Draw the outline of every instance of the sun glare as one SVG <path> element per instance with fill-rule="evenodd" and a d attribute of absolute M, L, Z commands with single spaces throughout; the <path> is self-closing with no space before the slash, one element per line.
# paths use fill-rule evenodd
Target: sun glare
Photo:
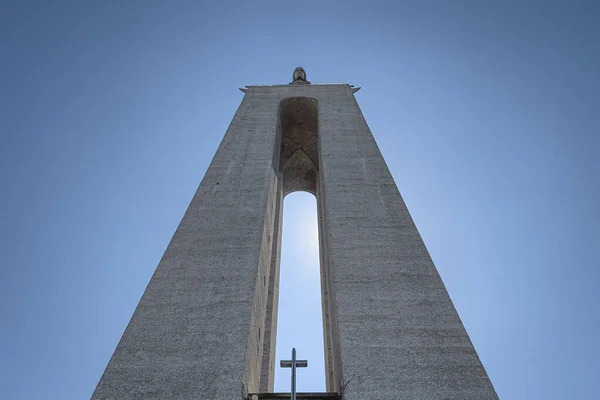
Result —
<path fill-rule="evenodd" d="M 288 195 L 284 200 L 278 319 L 276 350 L 277 366 L 280 359 L 289 359 L 293 347 L 297 348 L 298 358 L 308 359 L 308 367 L 298 371 L 298 390 L 304 392 L 317 392 L 325 390 L 325 378 L 319 256 L 318 225 L 316 199 L 313 195 L 306 192 L 295 192 Z M 290 392 L 290 370 L 277 368 L 275 374 L 275 391 Z"/>

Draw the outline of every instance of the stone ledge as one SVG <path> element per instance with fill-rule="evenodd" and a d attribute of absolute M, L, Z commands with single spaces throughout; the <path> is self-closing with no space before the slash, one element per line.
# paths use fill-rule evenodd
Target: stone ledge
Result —
<path fill-rule="evenodd" d="M 299 399 L 326 400 L 339 400 L 340 398 L 339 393 L 297 393 L 295 398 Z M 291 398 L 291 393 L 287 393 L 263 393 L 249 394 L 247 399 L 251 400 L 254 398 L 251 396 L 257 396 L 258 400 L 282 400 Z"/>

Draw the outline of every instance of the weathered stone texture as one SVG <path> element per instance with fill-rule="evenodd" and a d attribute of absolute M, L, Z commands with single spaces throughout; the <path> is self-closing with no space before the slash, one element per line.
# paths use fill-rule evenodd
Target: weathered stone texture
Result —
<path fill-rule="evenodd" d="M 315 181 L 301 184 L 315 189 L 319 211 L 327 380 L 328 392 L 340 391 L 342 383 L 354 377 L 343 393 L 345 400 L 382 399 L 498 399 L 495 392 L 459 318 L 357 104 L 349 84 L 250 86 L 205 176 L 166 251 L 94 393 L 92 399 L 241 399 L 241 382 L 249 393 L 272 391 L 276 326 L 281 212 L 285 184 L 279 161 L 281 137 L 280 101 L 293 97 L 316 98 L 318 110 L 318 169 Z"/>

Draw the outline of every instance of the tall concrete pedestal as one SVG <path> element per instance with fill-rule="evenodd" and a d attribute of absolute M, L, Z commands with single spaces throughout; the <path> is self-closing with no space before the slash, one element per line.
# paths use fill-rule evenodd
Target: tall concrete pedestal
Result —
<path fill-rule="evenodd" d="M 314 193 L 318 202 L 327 392 L 340 393 L 345 400 L 406 399 L 484 400 L 498 398 L 425 247 L 354 97 L 355 88 L 347 84 L 309 84 L 301 70 L 296 70 L 291 85 L 247 86 L 243 99 L 191 203 L 158 266 L 93 395 L 93 400 L 124 399 L 198 399 L 231 400 L 273 391 L 282 208 L 283 197 L 291 191 L 304 190 Z"/>

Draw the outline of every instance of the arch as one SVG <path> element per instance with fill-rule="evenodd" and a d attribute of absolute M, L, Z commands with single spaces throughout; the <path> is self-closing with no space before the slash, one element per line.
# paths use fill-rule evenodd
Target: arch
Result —
<path fill-rule="evenodd" d="M 288 194 L 299 191 L 305 191 L 314 195 L 317 203 L 317 212 L 319 244 L 319 257 L 321 284 L 321 303 L 326 387 L 329 392 L 339 392 L 341 381 L 336 310 L 333 303 L 335 297 L 334 288 L 330 278 L 329 255 L 326 224 L 324 218 L 325 203 L 322 196 L 321 161 L 319 151 L 319 132 L 318 101 L 311 97 L 289 97 L 279 101 L 277 131 L 272 160 L 272 167 L 277 177 L 272 252 L 274 261 L 271 266 L 265 335 L 269 336 L 264 347 L 262 370 L 261 389 L 265 392 L 273 389 L 275 345 L 276 341 L 280 262 L 283 200 Z"/>
<path fill-rule="evenodd" d="M 274 150 L 276 155 L 278 173 L 282 179 L 283 196 L 295 191 L 307 191 L 316 196 L 317 188 L 317 180 L 319 168 L 318 145 L 318 104 L 316 99 L 308 97 L 291 97 L 281 101 L 279 109 L 279 127 L 278 142 Z"/>
<path fill-rule="evenodd" d="M 326 386 L 325 358 L 321 284 L 317 204 L 316 197 L 307 191 L 296 191 L 286 196 L 283 203 L 280 268 L 279 275 L 279 287 L 276 341 L 276 360 L 288 359 L 291 348 L 296 347 L 298 356 L 309 360 L 310 368 L 301 372 L 303 377 L 298 384 L 298 390 L 306 392 L 323 392 Z M 276 368 L 273 389 L 276 393 L 289 391 L 289 369 Z"/>

